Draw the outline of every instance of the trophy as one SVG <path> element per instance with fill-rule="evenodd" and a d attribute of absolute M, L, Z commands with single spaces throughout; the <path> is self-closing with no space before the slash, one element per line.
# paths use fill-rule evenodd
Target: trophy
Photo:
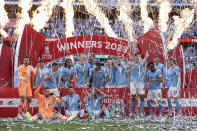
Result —
<path fill-rule="evenodd" d="M 115 103 L 114 101 L 112 104 L 112 111 L 114 111 L 114 115 L 116 118 L 120 118 L 125 115 L 124 102 L 120 100 L 117 100 L 119 101 Z"/>

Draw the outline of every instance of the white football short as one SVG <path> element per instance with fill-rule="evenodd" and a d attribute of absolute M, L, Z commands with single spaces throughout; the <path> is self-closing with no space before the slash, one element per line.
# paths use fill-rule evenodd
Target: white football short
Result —
<path fill-rule="evenodd" d="M 147 95 L 147 100 L 161 100 L 162 98 L 162 94 L 161 89 L 154 90 L 150 90 L 150 88 Z"/>
<path fill-rule="evenodd" d="M 179 96 L 179 92 L 178 88 L 174 87 L 170 87 L 167 94 L 169 99 L 170 97 L 174 98 L 178 98 Z"/>
<path fill-rule="evenodd" d="M 140 82 L 141 83 L 130 82 L 130 91 L 131 95 L 135 95 L 137 92 L 138 90 L 138 94 L 143 95 L 145 94 L 144 84 Z"/>

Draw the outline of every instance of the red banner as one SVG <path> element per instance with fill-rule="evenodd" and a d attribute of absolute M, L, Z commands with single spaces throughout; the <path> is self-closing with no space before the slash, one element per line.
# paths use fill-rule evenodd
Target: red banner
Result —
<path fill-rule="evenodd" d="M 100 53 L 126 57 L 126 58 L 130 58 L 132 54 L 132 49 L 128 47 L 128 43 L 126 40 L 114 38 L 103 36 L 79 36 L 62 39 L 55 40 L 43 45 L 45 38 L 29 26 L 25 26 L 21 39 L 18 58 L 20 63 L 22 63 L 22 60 L 25 55 L 29 56 L 31 59 L 31 65 L 35 66 L 37 63 L 37 59 L 40 57 L 44 58 L 46 62 L 63 57 L 69 55 L 84 53 Z M 138 48 L 144 57 L 147 49 L 150 52 L 149 61 L 152 61 L 155 55 L 160 55 L 161 59 L 161 63 L 164 63 L 163 50 L 163 45 L 157 26 L 145 34 L 138 38 Z M 0 117 L 12 117 L 16 116 L 17 111 L 16 109 L 20 100 L 18 94 L 18 90 L 15 88 L 0 88 Z M 182 113 L 186 115 L 192 115 L 197 114 L 197 96 L 197 92 L 196 88 L 189 88 L 187 89 L 181 89 L 181 102 L 183 107 Z M 130 98 L 129 91 L 125 91 L 125 89 L 120 89 L 116 88 L 112 89 L 106 88 L 102 89 L 107 95 L 101 103 L 110 108 L 111 102 L 120 100 L 124 102 L 127 115 L 129 112 L 129 102 Z M 169 53 L 170 56 L 174 56 L 177 60 L 180 67 L 184 66 L 182 60 L 183 60 L 182 53 L 180 47 L 178 47 L 170 52 Z M 193 86 L 196 87 L 196 82 L 197 80 L 195 71 L 186 75 L 186 81 L 188 85 L 187 87 Z M 10 80 L 12 78 L 9 77 L 11 69 L 8 66 L 12 65 L 9 60 L 8 64 L 3 64 L 7 67 L 0 68 L 4 72 L 0 74 L 7 75 L 2 77 Z M 3 50 L 1 58 L 1 62 L 6 62 L 7 58 L 11 57 L 11 49 L 7 47 Z M 82 100 L 86 97 L 90 89 L 77 89 L 76 91 L 80 96 Z M 162 102 L 165 106 L 164 114 L 168 113 L 167 112 L 167 103 L 166 94 L 167 90 L 165 88 L 163 91 L 163 98 Z M 35 107 L 32 111 L 33 114 L 37 113 L 36 106 L 37 106 L 35 98 L 31 106 Z M 67 90 L 65 91 L 61 89 L 61 96 L 67 95 Z M 148 113 L 146 108 L 145 112 Z"/>
<path fill-rule="evenodd" d="M 29 56 L 30 60 L 30 64 L 33 66 L 36 66 L 40 55 L 40 52 L 43 46 L 45 39 L 45 37 L 39 33 L 29 26 L 27 25 L 25 25 L 21 39 L 21 42 L 16 44 L 20 44 L 18 59 L 18 61 L 19 65 L 23 63 L 23 60 L 24 56 Z"/>
<path fill-rule="evenodd" d="M 146 53 L 146 51 L 149 51 L 149 55 L 148 62 L 153 61 L 155 55 L 159 55 L 160 57 L 161 64 L 162 63 L 166 62 L 164 60 L 164 54 L 163 56 L 164 52 L 163 45 L 161 35 L 160 35 L 158 27 L 154 27 L 156 28 L 153 28 L 149 31 L 138 38 L 137 39 L 138 44 L 137 47 L 140 52 L 142 55 L 142 57 L 144 57 Z"/>
<path fill-rule="evenodd" d="M 190 43 L 197 42 L 197 39 L 180 39 L 180 42 L 186 42 Z M 17 41 L 18 38 L 16 37 L 7 37 L 3 38 L 3 41 Z M 46 38 L 45 42 L 46 41 L 55 41 L 59 39 L 57 38 Z"/>
<path fill-rule="evenodd" d="M 0 117 L 16 117 L 18 104 L 20 101 L 20 99 L 18 95 L 18 89 L 16 88 L 0 88 Z M 120 102 L 124 103 L 124 108 L 127 115 L 129 115 L 130 111 L 130 92 L 128 89 L 127 91 L 123 88 L 103 88 L 101 89 L 106 95 L 106 96 L 102 101 L 102 106 L 103 106 L 107 107 L 110 111 L 112 104 L 112 103 L 116 103 Z M 185 115 L 197 115 L 197 89 L 195 88 L 182 88 L 181 91 L 180 98 L 181 96 L 180 100 L 182 107 L 182 114 Z M 84 98 L 90 93 L 92 89 L 84 88 L 77 88 L 79 89 L 75 89 L 75 91 L 80 97 L 82 101 L 84 101 Z M 167 115 L 168 111 L 167 98 L 166 100 L 167 93 L 167 89 L 162 89 L 162 104 L 164 108 L 163 110 L 163 114 Z M 36 114 L 38 110 L 38 101 L 33 96 L 33 99 L 30 106 L 30 110 L 31 114 Z M 62 97 L 68 94 L 68 90 L 60 89 L 61 98 Z M 158 115 L 159 113 L 156 102 L 153 101 L 153 105 L 155 113 Z M 145 100 L 145 111 L 146 115 L 149 115 L 149 111 L 148 111 L 146 103 L 146 98 Z M 173 101 L 171 106 L 176 107 L 174 102 Z M 84 102 L 83 102 L 82 106 L 84 109 L 85 104 Z M 138 108 L 139 106 L 139 98 L 138 100 Z M 139 108 L 135 109 L 138 110 Z M 64 104 L 61 105 L 64 106 Z"/>
<path fill-rule="evenodd" d="M 1 65 L 0 70 L 0 87 L 12 87 L 12 79 L 11 79 L 14 73 L 13 72 L 14 63 L 13 62 L 14 50 L 13 50 L 9 47 L 3 44 L 2 46 L 1 44 L 0 60 Z"/>
<path fill-rule="evenodd" d="M 128 58 L 132 55 L 131 51 L 129 50 L 128 43 L 126 40 L 109 37 L 103 36 L 75 36 L 77 37 L 72 37 L 64 39 L 59 39 L 56 41 L 52 41 L 45 45 L 43 48 L 41 57 L 47 62 L 56 59 L 66 56 L 75 54 L 88 53 L 111 54 L 109 55 L 122 56 Z"/>
<path fill-rule="evenodd" d="M 197 84 L 197 69 L 193 70 L 189 72 L 186 73 L 185 78 L 185 85 L 183 85 L 187 88 L 190 87 L 191 88 L 195 88 L 196 90 Z"/>

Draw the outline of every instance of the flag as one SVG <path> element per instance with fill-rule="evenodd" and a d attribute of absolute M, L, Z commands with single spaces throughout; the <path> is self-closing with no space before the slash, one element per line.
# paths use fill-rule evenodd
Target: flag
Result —
<path fill-rule="evenodd" d="M 40 55 L 40 52 L 43 46 L 45 39 L 45 37 L 36 31 L 28 25 L 25 25 L 22 35 L 21 40 L 20 37 L 17 44 L 20 44 L 19 48 L 18 57 L 18 63 L 19 65 L 23 63 L 23 59 L 25 56 L 29 56 L 30 60 L 30 65 L 35 66 L 36 66 Z"/>
<path fill-rule="evenodd" d="M 1 44 L 0 47 L 0 62 L 1 64 L 0 73 L 1 71 L 0 76 L 0 88 L 5 87 L 12 87 L 13 70 L 13 61 L 14 51 L 9 47 L 3 44 Z"/>
<path fill-rule="evenodd" d="M 141 36 L 137 38 L 137 43 L 138 41 L 137 47 L 142 56 L 142 58 L 144 58 L 146 54 L 146 51 L 149 51 L 149 55 L 148 62 L 152 61 L 153 63 L 154 61 L 154 57 L 155 55 L 159 55 L 160 57 L 160 62 L 163 63 L 165 62 L 164 57 L 164 51 L 162 39 L 160 34 L 159 31 L 158 27 L 155 27 L 153 28 L 146 33 Z"/>

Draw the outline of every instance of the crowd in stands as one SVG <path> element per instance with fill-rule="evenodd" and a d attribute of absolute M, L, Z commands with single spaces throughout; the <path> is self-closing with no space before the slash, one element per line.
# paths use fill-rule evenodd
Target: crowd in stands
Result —
<path fill-rule="evenodd" d="M 191 47 L 184 48 L 185 66 L 186 71 L 188 72 L 196 68 L 197 68 L 197 47 L 195 46 L 189 46 Z"/>
<path fill-rule="evenodd" d="M 73 20 L 74 24 L 74 30 L 73 34 L 74 36 L 87 35 L 103 35 L 107 36 L 104 29 L 94 16 L 91 16 L 87 19 L 75 19 Z M 65 22 L 67 20 L 63 19 L 52 19 L 48 21 L 44 28 L 40 30 L 40 32 L 48 38 L 65 38 L 65 27 L 66 29 Z M 116 19 L 110 19 L 109 21 L 109 25 L 110 23 L 112 29 L 119 38 L 128 39 L 128 34 L 125 30 L 124 24 Z M 197 38 L 197 33 L 196 26 L 197 28 L 197 23 L 194 21 L 191 25 L 189 29 L 188 29 L 182 34 L 181 38 L 189 39 L 196 38 Z M 134 21 L 133 28 L 133 32 L 134 38 L 137 38 L 143 34 L 143 29 L 142 24 L 139 23 Z M 7 33 L 9 37 L 15 37 L 16 35 L 14 31 L 16 28 L 17 27 L 14 26 L 5 28 L 4 29 Z"/>
<path fill-rule="evenodd" d="M 74 19 L 74 30 L 73 34 L 74 36 L 87 35 L 107 35 L 104 30 L 104 28 L 102 28 L 100 24 L 96 19 L 95 17 L 91 16 L 90 15 L 89 19 Z M 53 38 L 58 38 L 56 37 L 62 38 L 66 37 L 65 34 L 65 19 L 54 19 L 50 21 L 49 21 L 47 25 L 44 29 L 41 30 L 41 33 L 45 35 L 46 37 Z M 120 22 L 116 20 L 110 20 L 109 22 L 112 27 L 113 30 L 118 37 L 126 39 L 127 37 L 127 33 L 122 29 L 124 29 L 124 25 Z M 136 31 L 135 32 L 135 36 L 137 37 L 143 34 L 141 33 L 143 32 Z M 138 24 L 136 23 L 134 26 L 135 30 L 139 30 L 140 28 Z"/>
<path fill-rule="evenodd" d="M 74 33 L 73 31 L 74 36 L 87 35 L 103 35 L 107 36 L 107 35 L 104 30 L 94 16 L 91 16 L 87 19 L 74 19 Z M 45 27 L 41 30 L 40 31 L 41 34 L 45 35 L 45 37 L 50 38 L 65 38 L 65 19 L 52 19 L 54 20 L 50 20 Z M 197 62 L 196 58 L 197 54 L 196 48 L 195 46 L 193 47 L 184 48 L 184 53 L 186 66 L 186 70 L 189 71 L 197 67 Z M 120 22 L 118 20 L 114 19 L 115 20 L 110 20 L 109 22 L 112 28 L 115 33 L 119 38 L 128 39 L 127 32 L 123 29 L 125 29 L 124 25 Z M 195 28 L 197 27 L 197 23 L 193 23 L 190 28 L 186 31 L 184 33 L 182 36 L 182 38 L 190 39 L 193 38 L 193 39 L 197 38 L 197 31 Z M 141 25 L 140 24 L 136 22 L 133 27 L 134 29 L 134 37 L 136 38 L 142 35 L 143 34 L 143 30 Z M 12 37 L 16 36 L 14 32 L 14 27 L 10 28 L 6 28 L 6 31 L 10 37 Z"/>
<path fill-rule="evenodd" d="M 73 34 L 74 36 L 87 35 L 102 35 L 107 36 L 107 35 L 104 29 L 98 21 L 95 16 L 91 15 L 89 15 L 89 17 L 81 19 L 74 18 L 73 23 L 74 21 L 74 30 Z M 66 26 L 65 25 L 66 21 L 63 17 L 63 19 L 57 18 L 51 18 L 47 23 L 44 28 L 40 30 L 40 33 L 44 35 L 45 37 L 50 38 L 63 38 L 67 37 L 65 34 L 65 30 Z M 187 47 L 189 48 L 184 48 L 184 50 L 186 65 L 187 70 L 189 70 L 195 68 L 197 64 L 196 65 L 197 61 L 196 59 L 197 53 L 195 49 L 197 47 Z M 125 30 L 125 28 L 124 24 L 115 18 L 116 19 L 109 19 L 109 24 L 110 24 L 113 31 L 116 35 L 117 37 L 125 39 L 128 39 L 128 34 Z M 181 38 L 188 39 L 193 39 L 197 38 L 197 24 L 196 20 L 194 20 L 189 29 L 188 29 L 182 34 Z M 134 21 L 133 28 L 133 34 L 135 39 L 142 35 L 143 33 L 143 28 L 141 23 L 136 21 Z M 16 28 L 15 26 L 9 26 L 3 29 L 7 32 L 7 33 L 9 37 L 16 37 L 16 35 L 14 31 Z M 105 4 L 113 5 L 117 4 L 117 0 L 98 0 L 98 2 L 107 3 Z M 191 1 L 187 0 L 169 0 L 173 3 L 188 3 Z M 131 3 L 135 3 L 139 2 L 139 0 L 130 0 Z M 152 0 L 148 2 L 155 2 L 155 0 Z M 39 0 L 33 0 L 36 1 L 41 1 Z"/>
<path fill-rule="evenodd" d="M 190 0 L 168 0 L 172 3 L 190 3 Z M 97 0 L 100 2 L 113 4 L 117 3 L 117 0 Z M 139 3 L 140 0 L 128 0 L 132 3 Z M 148 2 L 153 3 L 151 2 L 155 2 L 158 0 L 149 0 Z"/>

